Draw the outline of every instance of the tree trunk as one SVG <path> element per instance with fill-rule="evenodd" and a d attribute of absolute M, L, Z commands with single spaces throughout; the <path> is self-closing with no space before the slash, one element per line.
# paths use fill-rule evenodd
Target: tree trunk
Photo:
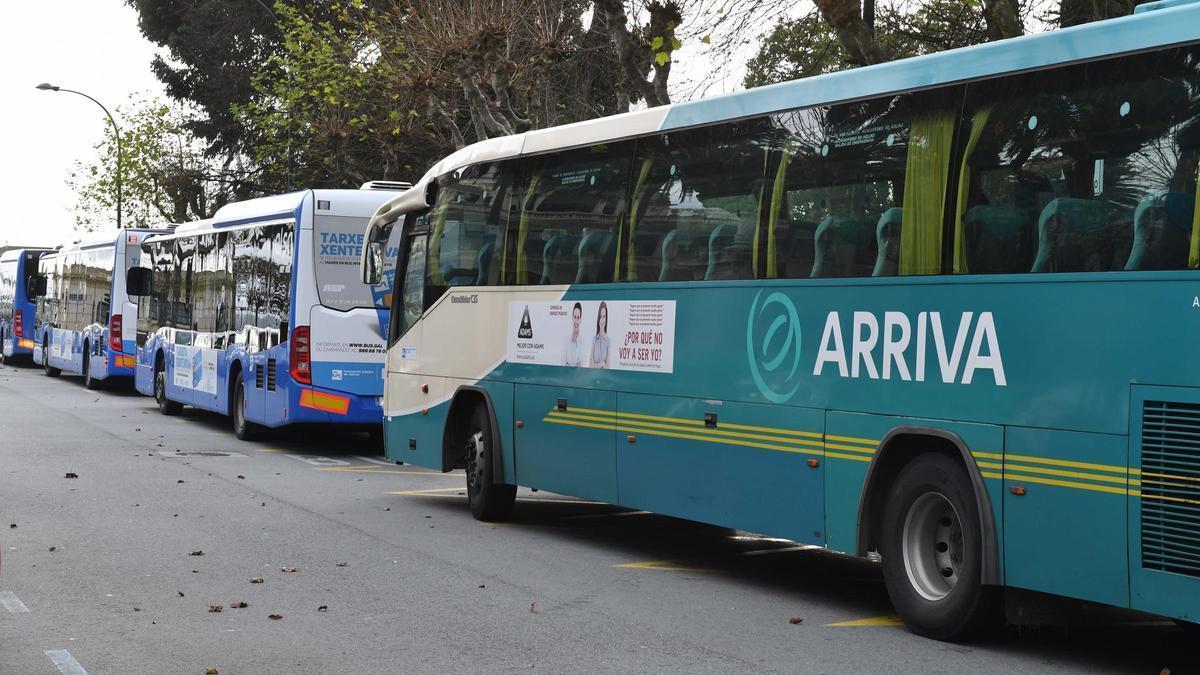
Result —
<path fill-rule="evenodd" d="M 872 65 L 886 61 L 891 58 L 880 48 L 863 20 L 861 5 L 858 0 L 814 0 L 824 20 L 834 29 L 843 48 L 856 65 Z"/>
<path fill-rule="evenodd" d="M 993 41 L 1023 35 L 1023 26 L 1020 19 L 1017 0 L 984 0 L 984 14 L 987 31 L 988 40 Z"/>

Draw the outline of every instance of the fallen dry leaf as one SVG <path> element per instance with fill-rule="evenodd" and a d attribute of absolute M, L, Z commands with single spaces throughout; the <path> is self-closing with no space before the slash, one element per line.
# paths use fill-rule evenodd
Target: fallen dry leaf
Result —
<path fill-rule="evenodd" d="M 223 606 L 218 603 L 214 603 L 210 605 L 208 612 L 213 613 L 219 613 L 223 611 Z"/>
<path fill-rule="evenodd" d="M 285 566 L 281 568 L 281 572 L 290 573 L 297 572 L 298 568 L 291 566 Z"/>
<path fill-rule="evenodd" d="M 317 610 L 319 612 L 327 612 L 328 610 L 328 606 L 326 605 L 320 605 Z"/>
<path fill-rule="evenodd" d="M 239 601 L 231 603 L 230 608 L 247 608 L 249 604 L 244 601 Z"/>
<path fill-rule="evenodd" d="M 280 614 L 270 614 L 268 618 L 274 620 L 279 620 L 283 618 L 284 617 Z"/>
<path fill-rule="evenodd" d="M 188 554 L 191 556 L 203 556 L 204 552 L 201 550 L 197 550 L 190 553 Z"/>
<path fill-rule="evenodd" d="M 344 561 L 336 561 L 335 566 L 339 567 L 343 567 L 347 566 L 348 563 Z"/>
<path fill-rule="evenodd" d="M 264 583 L 264 579 L 260 577 L 253 577 L 255 578 L 251 578 L 250 583 L 255 584 L 259 584 Z"/>
<path fill-rule="evenodd" d="M 219 675 L 219 670 L 215 668 L 209 668 L 205 671 L 205 675 Z"/>
<path fill-rule="evenodd" d="M 793 617 L 789 619 L 789 623 L 793 625 L 797 625 L 803 622 L 803 618 L 799 617 Z"/>
<path fill-rule="evenodd" d="M 181 484 L 185 482 L 185 481 L 181 479 L 180 479 L 176 481 L 178 482 L 176 483 Z"/>
<path fill-rule="evenodd" d="M 240 479 L 244 480 L 245 478 L 245 476 L 243 475 L 238 475 L 237 478 Z"/>
<path fill-rule="evenodd" d="M 73 472 L 67 472 L 64 477 L 67 479 L 74 479 L 78 478 L 78 477 L 77 473 Z"/>

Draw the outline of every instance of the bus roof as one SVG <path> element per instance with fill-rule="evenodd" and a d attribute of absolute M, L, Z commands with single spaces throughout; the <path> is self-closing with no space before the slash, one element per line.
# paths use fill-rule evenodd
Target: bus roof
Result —
<path fill-rule="evenodd" d="M 53 249 L 37 247 L 30 247 L 26 248 L 17 248 L 9 249 L 0 254 L 0 262 L 5 262 L 17 260 L 26 253 L 45 253 L 53 251 Z"/>
<path fill-rule="evenodd" d="M 155 234 L 169 232 L 169 229 L 149 228 L 124 228 L 120 230 L 103 233 L 92 233 L 78 241 L 57 248 L 56 254 L 111 246 L 115 246 L 120 239 L 130 233 L 145 234 Z"/>
<path fill-rule="evenodd" d="M 1200 40 L 1200 0 L 1164 0 L 1146 5 L 1137 13 L 1112 19 L 795 80 L 752 89 L 481 141 L 456 151 L 436 163 L 414 187 L 381 208 L 375 220 L 385 222 L 424 204 L 427 186 L 436 177 L 471 164 L 576 147 L 788 110 L 965 82 L 1003 74 L 1011 74 Z"/>
<path fill-rule="evenodd" d="M 319 212 L 324 215 L 357 217 L 368 218 L 375 214 L 379 206 L 395 196 L 396 192 L 377 189 L 306 189 L 300 191 L 246 200 L 227 204 L 217 211 L 213 218 L 180 224 L 172 230 L 154 237 L 154 241 L 194 235 L 248 224 L 287 221 L 294 221 L 298 216 L 305 199 L 311 194 Z"/>

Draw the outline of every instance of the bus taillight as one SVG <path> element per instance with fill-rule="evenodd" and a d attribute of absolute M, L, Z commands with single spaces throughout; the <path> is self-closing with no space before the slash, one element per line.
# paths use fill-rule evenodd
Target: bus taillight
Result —
<path fill-rule="evenodd" d="M 14 332 L 16 338 L 23 338 L 23 310 L 17 309 L 14 313 Z"/>
<path fill-rule="evenodd" d="M 291 336 L 289 350 L 290 374 L 295 381 L 306 384 L 311 384 L 310 335 L 310 330 L 308 326 L 296 327 Z"/>
<path fill-rule="evenodd" d="M 118 352 L 122 351 L 122 332 L 123 322 L 122 315 L 118 314 L 111 315 L 109 326 L 109 337 L 108 341 L 110 350 Z"/>

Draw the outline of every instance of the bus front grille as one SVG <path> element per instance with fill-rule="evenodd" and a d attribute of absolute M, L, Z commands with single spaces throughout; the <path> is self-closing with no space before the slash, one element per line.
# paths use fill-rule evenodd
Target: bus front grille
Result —
<path fill-rule="evenodd" d="M 1166 401 L 1145 401 L 1143 407 L 1141 450 L 1141 548 L 1143 568 L 1200 577 L 1200 405 Z"/>

